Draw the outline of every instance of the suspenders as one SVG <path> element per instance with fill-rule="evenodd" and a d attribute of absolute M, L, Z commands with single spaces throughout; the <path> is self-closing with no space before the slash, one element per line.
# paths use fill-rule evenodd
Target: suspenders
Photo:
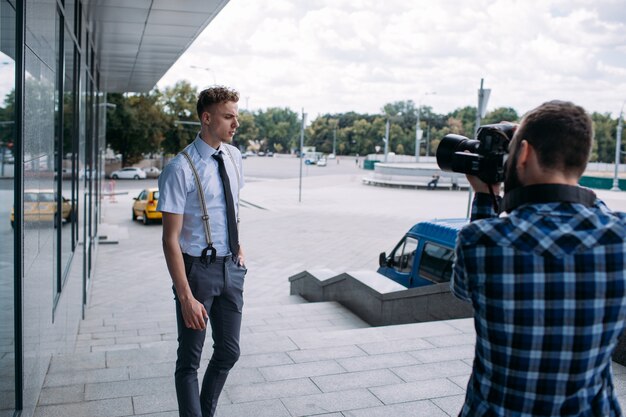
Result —
<path fill-rule="evenodd" d="M 216 258 L 216 250 L 213 246 L 213 242 L 211 237 L 211 233 L 208 210 L 207 209 L 204 193 L 198 172 L 189 154 L 184 149 L 181 153 L 186 159 L 189 164 L 194 176 L 195 181 L 202 210 L 202 218 L 207 246 L 202 252 L 201 257 L 204 262 L 206 263 L 208 251 L 212 251 L 209 258 L 209 263 L 215 262 Z M 222 149 L 229 157 L 235 170 L 237 179 L 237 204 L 236 202 L 237 210 L 237 223 L 239 223 L 239 203 L 240 181 L 240 177 L 238 169 L 230 152 L 226 146 L 221 146 Z"/>

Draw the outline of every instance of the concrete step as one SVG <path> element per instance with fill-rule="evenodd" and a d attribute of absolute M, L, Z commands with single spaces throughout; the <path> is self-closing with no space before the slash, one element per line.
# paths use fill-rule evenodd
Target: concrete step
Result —
<path fill-rule="evenodd" d="M 463 388 L 470 371 L 473 354 L 473 325 L 469 320 L 341 330 L 298 329 L 241 334 L 241 358 L 230 374 L 219 404 L 219 415 L 223 417 L 296 415 L 305 416 L 351 410 L 358 415 L 407 415 L 418 415 L 428 409 L 443 417 L 442 409 L 458 410 L 463 397 Z M 177 408 L 173 378 L 176 341 L 161 341 L 131 349 L 81 353 L 52 357 L 39 402 L 38 416 L 81 415 L 126 416 L 125 407 L 131 405 L 135 415 L 165 413 L 173 413 Z M 247 314 L 273 320 L 311 318 L 323 315 L 343 314 L 343 307 L 335 303 L 290 304 L 282 308 L 250 308 Z M 208 348 L 203 356 L 201 370 L 206 367 L 212 351 Z M 401 402 L 401 408 L 410 407 L 402 414 L 394 414 Z"/>
<path fill-rule="evenodd" d="M 242 326 L 242 333 L 272 333 L 276 335 L 287 335 L 299 333 L 315 333 L 369 327 L 369 325 L 337 302 L 320 302 L 318 303 L 305 303 L 274 305 L 246 306 Z"/>

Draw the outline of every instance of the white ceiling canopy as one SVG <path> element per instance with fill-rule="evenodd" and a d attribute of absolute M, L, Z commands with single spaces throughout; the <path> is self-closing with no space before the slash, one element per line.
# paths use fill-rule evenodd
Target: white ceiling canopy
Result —
<path fill-rule="evenodd" d="M 148 92 L 184 52 L 227 3 L 229 0 L 85 0 L 86 14 L 94 33 L 96 48 L 99 55 L 99 66 L 102 81 L 101 89 L 106 92 Z"/>

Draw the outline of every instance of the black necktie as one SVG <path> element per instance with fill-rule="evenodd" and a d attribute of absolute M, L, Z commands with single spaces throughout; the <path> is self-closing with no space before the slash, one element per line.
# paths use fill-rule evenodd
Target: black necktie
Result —
<path fill-rule="evenodd" d="M 220 177 L 222 181 L 226 204 L 227 221 L 229 242 L 229 246 L 233 256 L 237 256 L 239 252 L 239 246 L 237 224 L 233 197 L 231 191 L 230 182 L 226 170 L 223 158 L 221 152 L 218 152 L 212 155 L 218 163 L 218 169 Z"/>

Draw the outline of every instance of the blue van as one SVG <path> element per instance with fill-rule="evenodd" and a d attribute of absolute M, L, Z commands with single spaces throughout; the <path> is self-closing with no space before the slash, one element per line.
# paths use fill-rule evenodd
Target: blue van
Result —
<path fill-rule="evenodd" d="M 454 249 L 457 235 L 461 228 L 468 223 L 468 218 L 460 219 L 438 219 L 417 223 L 409 230 L 388 256 L 383 251 L 379 257 L 379 268 L 377 272 L 408 288 L 436 284 L 450 281 L 452 274 L 452 266 L 454 259 Z"/>

